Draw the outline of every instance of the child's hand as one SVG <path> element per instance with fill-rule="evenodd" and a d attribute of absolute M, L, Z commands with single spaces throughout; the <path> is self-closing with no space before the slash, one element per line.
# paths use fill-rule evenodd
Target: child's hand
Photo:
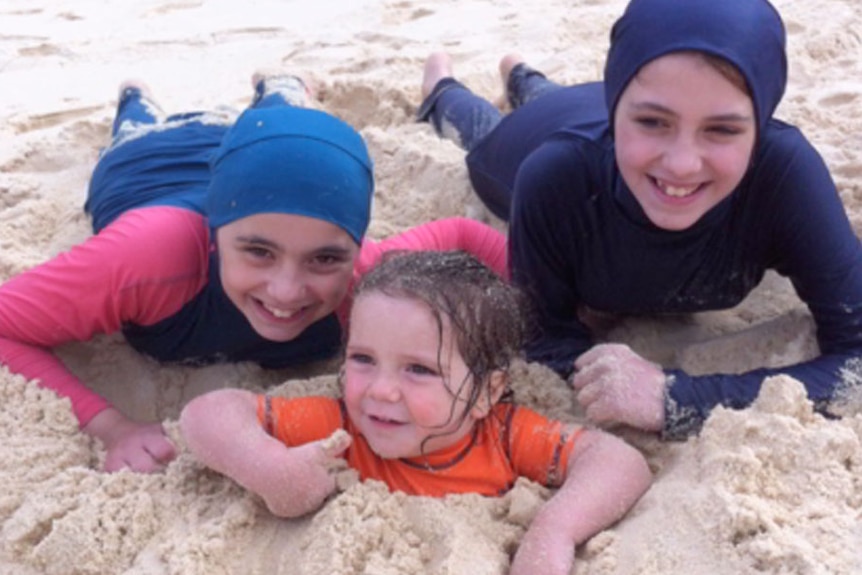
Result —
<path fill-rule="evenodd" d="M 176 456 L 176 448 L 166 436 L 160 423 L 140 423 L 127 418 L 115 409 L 109 408 L 96 415 L 84 429 L 85 432 L 97 438 L 102 442 L 107 453 L 103 467 L 105 471 L 111 472 L 126 468 L 139 472 L 152 472 L 160 470 Z"/>
<path fill-rule="evenodd" d="M 282 446 L 281 462 L 277 467 L 280 472 L 269 485 L 258 491 L 273 514 L 283 517 L 297 517 L 318 509 L 323 503 L 336 489 L 336 472 L 347 466 L 342 456 L 343 452 L 350 446 L 352 439 L 344 430 L 337 430 L 329 438 L 295 447 L 286 448 Z"/>
<path fill-rule="evenodd" d="M 562 530 L 556 529 L 545 529 L 538 525 L 534 525 L 528 530 L 522 539 L 509 571 L 509 575 L 531 575 L 535 574 L 552 575 L 569 575 L 573 567 L 575 555 L 575 548 L 571 540 L 564 535 Z"/>
<path fill-rule="evenodd" d="M 602 344 L 594 347 L 580 356 L 575 362 L 576 372 L 572 380 L 573 387 L 578 390 L 577 401 L 584 407 L 588 419 L 599 424 L 623 424 L 649 431 L 660 431 L 664 424 L 664 406 L 665 374 L 659 366 L 644 359 L 624 344 Z"/>

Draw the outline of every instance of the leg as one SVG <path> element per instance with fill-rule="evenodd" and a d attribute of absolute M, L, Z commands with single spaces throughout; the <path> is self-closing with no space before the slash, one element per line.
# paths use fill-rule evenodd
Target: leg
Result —
<path fill-rule="evenodd" d="M 452 140 L 468 151 L 474 147 L 499 123 L 501 116 L 499 110 L 490 103 L 474 94 L 452 77 L 451 60 L 447 54 L 435 53 L 428 57 L 425 65 L 422 90 L 424 99 L 417 114 L 417 120 L 431 122 L 440 137 Z"/>
<path fill-rule="evenodd" d="M 112 128 L 112 138 L 116 138 L 121 134 L 132 130 L 142 124 L 153 124 L 158 122 L 161 115 L 161 110 L 152 98 L 149 88 L 142 82 L 135 80 L 126 80 L 120 86 L 117 111 Z"/>
<path fill-rule="evenodd" d="M 499 65 L 500 74 L 505 89 L 506 97 L 511 107 L 515 109 L 550 92 L 560 89 L 560 85 L 549 80 L 540 72 L 529 67 L 518 54 L 509 54 L 504 56 Z"/>

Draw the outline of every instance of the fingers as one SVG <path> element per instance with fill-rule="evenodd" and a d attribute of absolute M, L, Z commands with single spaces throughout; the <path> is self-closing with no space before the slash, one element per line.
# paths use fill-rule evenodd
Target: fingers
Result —
<path fill-rule="evenodd" d="M 598 361 L 603 359 L 616 358 L 621 359 L 635 354 L 630 347 L 624 344 L 612 343 L 600 344 L 593 347 L 579 356 L 575 361 L 574 365 L 575 369 L 579 371 Z"/>
<path fill-rule="evenodd" d="M 145 449 L 152 459 L 162 464 L 167 463 L 175 458 L 177 453 L 175 446 L 164 434 L 160 437 L 152 438 L 147 441 L 144 446 Z"/>
<path fill-rule="evenodd" d="M 135 427 L 137 432 L 111 446 L 108 450 L 103 468 L 106 472 L 112 472 L 127 468 L 136 472 L 151 473 L 163 470 L 166 464 L 176 457 L 176 448 L 164 433 L 163 429 L 159 423 Z"/>
<path fill-rule="evenodd" d="M 321 441 L 321 445 L 324 455 L 328 458 L 340 457 L 346 449 L 352 444 L 352 438 L 344 429 L 337 429 L 331 436 L 326 439 Z"/>

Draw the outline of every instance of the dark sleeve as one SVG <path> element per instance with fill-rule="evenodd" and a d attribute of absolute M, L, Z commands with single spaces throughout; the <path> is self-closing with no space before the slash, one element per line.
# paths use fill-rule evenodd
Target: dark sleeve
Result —
<path fill-rule="evenodd" d="M 535 324 L 526 349 L 528 360 L 546 364 L 566 379 L 572 373 L 574 359 L 592 345 L 589 329 L 578 319 L 577 311 L 580 299 L 577 287 L 577 250 L 579 241 L 577 219 L 578 199 L 587 196 L 589 191 L 589 170 L 580 166 L 573 146 L 565 142 L 551 141 L 536 149 L 523 163 L 516 177 L 509 233 L 510 245 L 510 265 L 513 281 L 527 294 Z"/>
<path fill-rule="evenodd" d="M 666 435 L 679 436 L 698 429 L 710 410 L 718 404 L 737 409 L 748 405 L 757 397 L 764 378 L 784 373 L 803 383 L 811 400 L 820 411 L 827 411 L 830 402 L 862 384 L 862 249 L 826 167 L 819 155 L 795 129 L 781 146 L 761 160 L 768 165 L 782 166 L 763 176 L 760 192 L 768 194 L 771 202 L 757 207 L 762 223 L 768 223 L 774 230 L 769 248 L 776 270 L 791 280 L 799 296 L 811 312 L 816 324 L 820 355 L 810 361 L 775 369 L 764 368 L 737 375 L 691 376 L 679 371 L 669 372 L 669 391 L 667 399 Z"/>

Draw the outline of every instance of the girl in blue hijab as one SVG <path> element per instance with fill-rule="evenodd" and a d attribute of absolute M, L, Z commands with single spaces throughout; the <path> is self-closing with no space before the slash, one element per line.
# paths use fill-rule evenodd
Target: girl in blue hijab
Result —
<path fill-rule="evenodd" d="M 451 77 L 451 62 L 446 54 L 433 54 L 426 63 L 420 119 L 430 121 L 440 134 L 452 134 L 468 152 L 467 163 L 474 188 L 491 211 L 508 221 L 513 279 L 527 291 L 538 314 L 538 328 L 527 349 L 529 358 L 545 363 L 572 382 L 588 417 L 600 424 L 624 424 L 679 437 L 697 429 L 716 405 L 740 408 L 752 403 L 766 377 L 784 373 L 802 381 L 817 407 L 827 412 L 831 400 L 862 380 L 862 250 L 822 158 L 797 128 L 772 117 L 786 86 L 785 30 L 777 10 L 765 0 L 632 0 L 612 29 L 603 82 L 567 87 L 557 86 L 514 56 L 506 56 L 500 66 L 513 112 L 505 117 Z M 594 319 L 603 315 L 684 313 L 733 308 L 759 284 L 769 268 L 788 278 L 816 321 L 820 356 L 799 364 L 732 374 L 693 375 L 651 363 L 621 344 L 594 345 Z"/>
<path fill-rule="evenodd" d="M 70 341 L 85 341 L 99 333 L 122 332 L 131 347 L 161 362 L 200 366 L 217 362 L 254 362 L 265 368 L 281 368 L 335 357 L 341 348 L 343 321 L 349 311 L 351 285 L 388 249 L 464 249 L 505 275 L 505 237 L 490 228 L 465 219 L 439 220 L 379 242 L 365 240 L 374 188 L 372 163 L 363 139 L 353 128 L 329 113 L 307 107 L 309 97 L 303 83 L 293 76 L 255 77 L 253 104 L 236 118 L 210 113 L 190 113 L 164 117 L 142 84 L 128 83 L 121 90 L 111 145 L 103 152 L 91 178 L 86 210 L 92 217 L 94 235 L 78 246 L 0 285 L 0 363 L 68 399 L 83 431 L 100 440 L 106 451 L 104 469 L 157 470 L 176 455 L 160 424 L 132 420 L 85 385 L 51 352 L 54 347 Z"/>

